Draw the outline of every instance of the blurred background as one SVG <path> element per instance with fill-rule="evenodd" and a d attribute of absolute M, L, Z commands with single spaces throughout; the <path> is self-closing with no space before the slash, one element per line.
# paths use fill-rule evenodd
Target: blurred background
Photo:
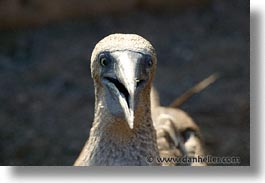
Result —
<path fill-rule="evenodd" d="M 94 88 L 90 74 L 89 61 L 94 45 L 102 38 L 112 33 L 136 33 L 148 39 L 156 48 L 158 56 L 158 67 L 154 83 L 160 94 L 162 104 L 167 105 L 190 88 L 216 71 L 221 74 L 221 78 L 200 93 L 195 95 L 180 107 L 190 114 L 200 127 L 206 144 L 207 154 L 215 156 L 240 156 L 242 165 L 249 165 L 250 161 L 249 142 L 250 131 L 249 106 L 250 65 L 249 60 L 249 0 L 138 0 L 55 0 L 51 1 L 37 0 L 0 0 L 0 165 L 72 165 L 79 154 L 88 137 L 94 113 Z"/>

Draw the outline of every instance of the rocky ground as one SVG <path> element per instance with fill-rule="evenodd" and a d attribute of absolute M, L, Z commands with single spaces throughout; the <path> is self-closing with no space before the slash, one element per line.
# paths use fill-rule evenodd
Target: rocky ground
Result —
<path fill-rule="evenodd" d="M 93 48 L 97 41 L 111 33 L 119 32 L 139 34 L 151 41 L 158 52 L 158 69 L 154 84 L 160 93 L 163 105 L 167 105 L 185 91 L 212 73 L 217 72 L 221 73 L 221 78 L 208 88 L 187 101 L 181 108 L 189 113 L 200 126 L 204 137 L 208 154 L 216 156 L 240 156 L 242 165 L 249 165 L 249 128 L 250 124 L 249 117 L 249 86 L 250 82 L 249 73 L 249 1 L 236 1 L 216 1 L 207 8 L 187 10 L 181 13 L 165 12 L 154 13 L 138 11 L 125 14 L 108 15 L 72 21 L 35 28 L 0 32 L 0 154 L 0 165 L 72 165 L 78 155 L 88 136 L 93 117 L 94 103 L 94 95 L 93 84 L 90 76 L 89 59 Z"/>

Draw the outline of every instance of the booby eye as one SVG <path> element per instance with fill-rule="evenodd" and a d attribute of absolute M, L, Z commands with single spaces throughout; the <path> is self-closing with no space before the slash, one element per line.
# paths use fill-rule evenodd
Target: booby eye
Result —
<path fill-rule="evenodd" d="M 152 67 L 153 65 L 153 61 L 151 57 L 152 56 L 147 55 L 146 58 L 147 65 L 148 67 Z"/>
<path fill-rule="evenodd" d="M 104 67 L 108 66 L 111 62 L 111 58 L 109 57 L 110 56 L 105 53 L 101 53 L 99 56 L 99 61 L 101 66 Z"/>
<path fill-rule="evenodd" d="M 195 134 L 194 130 L 187 128 L 189 129 L 184 130 L 186 131 L 181 132 L 181 134 L 185 143 L 186 142 L 190 139 L 191 136 Z"/>

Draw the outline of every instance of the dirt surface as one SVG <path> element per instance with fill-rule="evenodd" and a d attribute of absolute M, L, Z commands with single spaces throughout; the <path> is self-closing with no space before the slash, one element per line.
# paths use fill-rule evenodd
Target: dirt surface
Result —
<path fill-rule="evenodd" d="M 126 14 L 96 17 L 78 21 L 70 21 L 32 29 L 0 32 L 0 157 L 0 165 L 72 165 L 88 137 L 93 118 L 94 106 L 94 90 L 92 80 L 90 76 L 89 61 L 90 55 L 96 42 L 108 34 L 118 32 L 139 34 L 151 41 L 157 51 L 158 57 L 158 68 L 154 82 L 161 96 L 162 104 L 167 105 L 198 82 L 215 72 L 219 72 L 222 76 L 218 81 L 202 92 L 196 95 L 180 107 L 189 113 L 199 125 L 203 134 L 208 154 L 216 156 L 240 156 L 242 165 L 249 165 L 249 110 L 249 86 L 250 82 L 249 73 L 249 1 L 214 1 L 209 7 L 201 9 L 193 9 L 178 13 L 171 12 L 167 13 L 130 12 Z"/>

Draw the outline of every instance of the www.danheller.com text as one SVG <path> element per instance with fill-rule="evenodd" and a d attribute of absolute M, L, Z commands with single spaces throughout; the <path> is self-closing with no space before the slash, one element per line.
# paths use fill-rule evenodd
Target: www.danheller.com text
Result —
<path fill-rule="evenodd" d="M 236 156 L 217 156 L 207 155 L 205 156 L 195 156 L 197 157 L 192 156 L 174 157 L 154 157 L 150 156 L 146 158 L 147 162 L 151 163 L 155 161 L 158 163 L 176 163 L 180 164 L 199 163 L 205 163 L 209 165 L 218 164 L 223 164 L 227 165 L 231 164 L 240 164 L 240 157 Z"/>

